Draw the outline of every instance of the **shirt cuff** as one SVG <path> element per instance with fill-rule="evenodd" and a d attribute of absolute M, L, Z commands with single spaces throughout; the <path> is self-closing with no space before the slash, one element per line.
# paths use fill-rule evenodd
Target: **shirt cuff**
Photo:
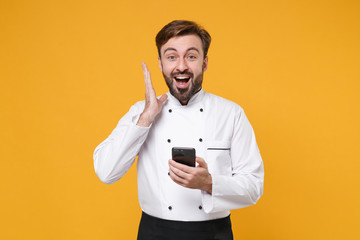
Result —
<path fill-rule="evenodd" d="M 135 115 L 133 115 L 131 120 L 132 124 L 141 129 L 141 128 L 146 129 L 147 129 L 151 128 L 152 124 L 152 123 L 147 127 L 137 125 L 137 123 L 139 119 L 141 114 L 140 113 Z"/>
<path fill-rule="evenodd" d="M 202 198 L 203 208 L 206 214 L 207 213 L 214 212 L 214 209 L 216 209 L 216 197 L 215 197 L 217 192 L 218 186 L 217 176 L 212 174 L 212 194 L 209 194 L 209 193 L 205 191 L 201 191 L 202 193 Z"/>

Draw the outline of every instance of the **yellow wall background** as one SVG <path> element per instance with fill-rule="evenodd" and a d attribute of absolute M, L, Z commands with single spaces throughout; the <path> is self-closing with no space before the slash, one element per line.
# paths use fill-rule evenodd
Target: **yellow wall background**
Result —
<path fill-rule="evenodd" d="M 144 98 L 144 90 L 141 61 L 148 63 L 158 95 L 168 91 L 158 67 L 154 37 L 163 25 L 174 19 L 190 19 L 198 22 L 208 29 L 213 38 L 209 53 L 209 67 L 204 80 L 204 89 L 239 103 L 245 110 L 256 132 L 266 171 L 264 194 L 257 205 L 232 212 L 233 228 L 236 239 L 269 239 L 273 240 L 322 239 L 360 239 L 359 221 L 360 217 L 359 109 L 360 75 L 360 2 L 355 0 L 241 1 L 191 1 L 143 1 L 40 1 L 1 0 L 0 5 L 0 62 L 1 160 L 0 239 L 135 239 L 141 212 L 137 198 L 135 165 L 123 179 L 110 186 L 100 182 L 94 173 L 92 155 L 96 146 L 105 139 L 132 104 Z"/>

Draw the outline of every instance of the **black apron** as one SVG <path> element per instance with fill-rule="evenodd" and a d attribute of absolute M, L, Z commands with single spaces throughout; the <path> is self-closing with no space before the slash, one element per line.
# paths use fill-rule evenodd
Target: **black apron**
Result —
<path fill-rule="evenodd" d="M 188 222 L 180 221 L 166 220 L 154 217 L 147 214 L 143 212 L 142 215 L 139 227 L 138 236 L 137 240 L 233 240 L 233 233 L 232 233 L 230 216 L 224 218 L 212 220 L 204 221 L 192 221 Z"/>

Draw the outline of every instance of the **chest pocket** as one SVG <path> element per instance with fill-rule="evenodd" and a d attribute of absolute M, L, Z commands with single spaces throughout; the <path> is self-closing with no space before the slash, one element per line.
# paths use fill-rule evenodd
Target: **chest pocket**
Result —
<path fill-rule="evenodd" d="M 207 163 L 209 172 L 212 174 L 223 175 L 231 176 L 232 170 L 230 151 L 231 142 L 229 141 L 209 141 L 207 144 L 206 154 L 206 158 L 205 160 Z"/>

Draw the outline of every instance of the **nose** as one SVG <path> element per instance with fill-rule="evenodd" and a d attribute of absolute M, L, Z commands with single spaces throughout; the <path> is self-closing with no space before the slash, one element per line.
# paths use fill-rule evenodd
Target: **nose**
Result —
<path fill-rule="evenodd" d="M 181 72 L 185 72 L 183 71 L 188 70 L 188 66 L 186 60 L 183 58 L 179 58 L 179 60 L 177 66 L 176 65 L 177 71 Z"/>

